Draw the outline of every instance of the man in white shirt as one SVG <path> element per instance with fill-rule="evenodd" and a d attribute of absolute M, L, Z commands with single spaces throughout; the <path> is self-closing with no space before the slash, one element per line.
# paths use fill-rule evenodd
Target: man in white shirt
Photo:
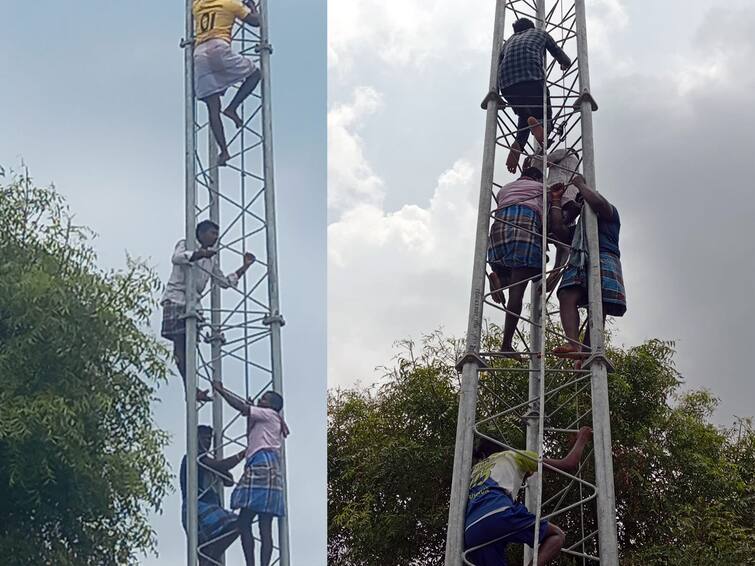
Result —
<path fill-rule="evenodd" d="M 483 438 L 478 442 L 475 452 L 476 463 L 472 470 L 465 524 L 465 558 L 476 566 L 506 566 L 506 546 L 513 543 L 534 546 L 536 516 L 521 503 L 517 501 L 519 492 L 525 479 L 538 470 L 538 454 L 531 451 L 502 450 L 494 443 Z M 545 566 L 558 556 L 565 540 L 565 533 L 556 525 L 546 520 L 541 520 L 538 532 L 539 553 L 537 566 Z M 578 470 L 585 447 L 592 436 L 592 428 L 585 426 L 580 428 L 574 445 L 566 457 L 559 459 L 543 458 L 543 470 L 553 469 L 572 474 Z"/>
<path fill-rule="evenodd" d="M 194 267 L 194 281 L 198 299 L 202 295 L 211 277 L 222 288 L 236 287 L 238 282 L 255 260 L 255 256 L 248 252 L 244 254 L 243 264 L 236 272 L 226 275 L 221 271 L 217 254 L 218 250 L 214 248 L 219 238 L 219 226 L 210 220 L 204 220 L 197 225 L 195 234 L 200 247 L 193 252 L 186 249 L 186 242 L 182 239 L 176 244 L 172 258 L 172 271 L 161 301 L 163 316 L 161 336 L 173 342 L 174 355 L 179 372 L 186 387 L 186 267 Z M 197 401 L 210 401 L 208 391 L 197 389 Z"/>

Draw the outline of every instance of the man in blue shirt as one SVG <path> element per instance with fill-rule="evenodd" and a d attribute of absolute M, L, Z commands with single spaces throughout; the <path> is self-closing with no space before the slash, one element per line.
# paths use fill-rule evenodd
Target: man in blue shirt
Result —
<path fill-rule="evenodd" d="M 601 276 L 601 287 L 604 321 L 606 316 L 622 317 L 627 310 L 626 293 L 623 278 L 619 246 L 619 235 L 621 223 L 618 211 L 607 199 L 587 185 L 582 175 L 576 175 L 573 182 L 582 197 L 597 215 Z M 588 328 L 584 347 L 579 341 L 579 330 L 580 322 L 578 308 L 588 306 L 588 280 L 586 255 L 576 248 L 584 248 L 586 242 L 577 243 L 578 233 L 572 243 L 572 252 L 558 292 L 562 325 L 568 341 L 553 351 L 560 356 L 580 360 L 588 355 L 590 348 L 590 333 Z M 583 228 L 577 227 L 577 233 Z"/>
<path fill-rule="evenodd" d="M 562 70 L 566 71 L 571 65 L 571 60 L 548 33 L 540 29 L 536 29 L 534 23 L 526 18 L 521 18 L 513 24 L 514 34 L 506 41 L 500 54 L 498 74 L 498 87 L 503 97 L 518 116 L 517 134 L 506 163 L 507 168 L 511 173 L 515 173 L 522 153 L 525 149 L 531 128 L 540 145 L 545 144 L 542 122 L 543 118 L 544 92 L 546 96 L 548 131 L 552 130 L 552 114 L 549 93 L 545 85 L 545 75 L 544 58 L 546 49 L 559 62 Z"/>

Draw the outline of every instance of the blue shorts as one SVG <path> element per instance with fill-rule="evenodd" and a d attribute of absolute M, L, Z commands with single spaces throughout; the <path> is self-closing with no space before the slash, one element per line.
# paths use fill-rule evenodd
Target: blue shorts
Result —
<path fill-rule="evenodd" d="M 501 492 L 491 492 L 484 495 L 479 499 L 485 499 L 485 507 L 492 506 L 499 510 L 488 513 L 473 521 L 468 520 L 465 526 L 465 550 L 475 549 L 465 555 L 467 560 L 476 566 L 506 566 L 506 548 L 509 543 L 526 544 L 532 548 L 535 540 L 535 515 L 529 512 L 523 504 L 515 502 L 506 494 Z M 547 520 L 541 520 L 538 540 L 541 544 L 549 532 L 549 524 Z"/>

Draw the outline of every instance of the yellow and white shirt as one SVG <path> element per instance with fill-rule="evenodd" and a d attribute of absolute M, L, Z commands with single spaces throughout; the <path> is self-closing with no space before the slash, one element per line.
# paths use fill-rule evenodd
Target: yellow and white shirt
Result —
<path fill-rule="evenodd" d="M 221 39 L 231 44 L 233 26 L 236 19 L 244 19 L 251 13 L 250 9 L 239 0 L 193 0 L 193 14 L 195 22 L 195 45 L 199 45 L 211 39 Z"/>

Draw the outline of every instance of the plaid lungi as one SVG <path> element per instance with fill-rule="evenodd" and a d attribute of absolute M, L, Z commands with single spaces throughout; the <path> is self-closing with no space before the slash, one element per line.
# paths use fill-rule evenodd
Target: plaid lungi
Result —
<path fill-rule="evenodd" d="M 250 509 L 256 513 L 271 515 L 279 517 L 285 515 L 285 510 L 283 494 L 283 476 L 279 453 L 275 450 L 260 450 L 251 456 L 247 461 L 244 473 L 231 495 L 231 509 Z"/>
<path fill-rule="evenodd" d="M 205 502 L 200 499 L 198 502 L 198 540 L 200 545 L 204 544 L 225 535 L 229 535 L 235 532 L 237 528 L 238 516 L 234 513 L 225 509 L 218 505 Z M 186 508 L 184 503 L 182 510 L 182 522 L 185 532 L 187 527 L 186 522 Z"/>
<path fill-rule="evenodd" d="M 186 333 L 186 321 L 184 317 L 186 309 L 185 305 L 180 305 L 167 300 L 163 305 L 163 317 L 161 331 L 161 336 L 171 341 L 175 341 L 184 337 Z"/>
<path fill-rule="evenodd" d="M 542 225 L 541 219 L 535 210 L 524 205 L 511 205 L 496 212 L 496 217 L 490 231 L 490 242 L 488 250 L 488 261 L 493 267 L 514 268 L 541 268 L 542 258 L 542 247 L 541 243 Z"/>
<path fill-rule="evenodd" d="M 620 258 L 613 253 L 601 251 L 600 255 L 602 296 L 604 314 L 617 317 L 623 316 L 627 310 L 626 297 Z M 578 305 L 583 306 L 588 305 L 587 280 L 587 274 L 585 269 L 569 266 L 565 269 L 559 289 L 559 294 L 562 289 L 576 286 L 584 289 Z"/>

